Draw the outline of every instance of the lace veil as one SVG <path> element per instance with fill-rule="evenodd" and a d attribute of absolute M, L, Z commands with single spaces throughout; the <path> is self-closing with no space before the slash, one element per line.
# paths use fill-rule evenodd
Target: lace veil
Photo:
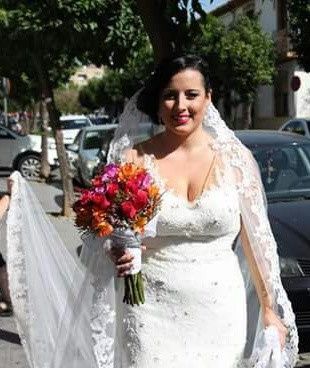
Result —
<path fill-rule="evenodd" d="M 17 172 L 12 174 L 13 184 L 11 203 L 7 223 L 8 268 L 10 286 L 18 329 L 31 368 L 58 368 L 62 367 L 75 368 L 113 368 L 123 366 L 117 361 L 123 342 L 118 339 L 118 327 L 123 321 L 121 307 L 116 301 L 122 284 L 117 281 L 114 266 L 105 253 L 109 245 L 109 240 L 96 238 L 91 234 L 84 234 L 82 253 L 79 261 L 68 251 L 26 181 Z M 291 307 L 281 283 L 279 265 L 276 246 L 267 217 L 264 193 L 257 166 L 251 154 L 226 126 L 216 109 L 211 104 L 205 116 L 204 127 L 213 139 L 213 147 L 221 157 L 223 177 L 235 183 L 239 196 L 241 214 L 255 258 L 272 299 L 272 306 L 289 330 L 285 348 L 281 352 L 276 328 L 264 329 L 260 317 L 259 308 L 239 238 L 235 252 L 239 253 L 248 295 L 249 312 L 248 335 L 249 344 L 242 367 L 263 368 L 293 368 L 296 360 L 298 340 L 294 317 Z M 147 116 L 138 111 L 136 104 L 137 93 L 128 103 L 122 116 L 108 155 L 109 162 L 122 159 L 124 150 L 133 146 L 140 122 L 150 121 Z"/>

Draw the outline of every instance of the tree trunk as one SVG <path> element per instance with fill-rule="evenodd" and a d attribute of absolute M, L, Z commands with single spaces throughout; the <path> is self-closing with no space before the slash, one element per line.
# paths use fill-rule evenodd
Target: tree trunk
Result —
<path fill-rule="evenodd" d="M 75 200 L 72 180 L 72 176 L 67 155 L 63 141 L 63 134 L 59 124 L 59 114 L 56 107 L 53 97 L 53 91 L 50 91 L 50 95 L 52 96 L 47 104 L 51 125 L 54 133 L 59 164 L 60 172 L 62 180 L 63 194 L 63 216 L 69 217 L 73 215 L 73 211 L 72 206 Z"/>
<path fill-rule="evenodd" d="M 243 102 L 242 107 L 242 129 L 250 129 L 250 128 L 252 124 L 252 119 L 251 115 L 252 107 L 252 102 L 248 101 L 247 102 Z"/>
<path fill-rule="evenodd" d="M 48 115 L 45 98 L 42 95 L 42 99 L 40 105 L 40 113 L 42 121 L 42 130 L 41 151 L 41 164 L 40 177 L 44 180 L 46 181 L 50 175 L 51 169 L 48 160 Z"/>
<path fill-rule="evenodd" d="M 165 1 L 161 0 L 137 0 L 137 4 L 138 10 L 143 22 L 146 31 L 149 36 L 153 48 L 155 63 L 157 64 L 163 59 L 167 57 L 172 54 L 173 50 L 173 32 L 170 32 L 169 25 L 165 19 L 164 14 Z"/>
<path fill-rule="evenodd" d="M 63 141 L 63 136 L 61 128 L 60 130 L 59 117 L 59 113 L 55 104 L 53 91 L 49 77 L 47 72 L 48 68 L 45 68 L 39 54 L 33 54 L 32 59 L 38 75 L 39 86 L 41 84 L 41 95 L 44 95 L 52 129 L 54 133 L 61 177 L 63 193 L 63 209 L 62 214 L 67 217 L 73 216 L 73 211 L 72 206 L 75 200 L 71 173 L 67 155 Z"/>

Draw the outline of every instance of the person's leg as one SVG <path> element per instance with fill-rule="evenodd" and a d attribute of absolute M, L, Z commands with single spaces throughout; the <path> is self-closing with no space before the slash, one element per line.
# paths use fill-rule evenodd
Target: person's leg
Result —
<path fill-rule="evenodd" d="M 11 316 L 13 312 L 12 307 L 9 289 L 8 280 L 8 276 L 7 271 L 6 264 L 0 252 L 0 289 L 1 293 L 0 308 L 0 317 L 9 316 Z"/>
<path fill-rule="evenodd" d="M 2 299 L 10 303 L 11 301 L 9 290 L 8 280 L 8 276 L 7 272 L 6 263 L 3 258 L 1 252 L 0 255 L 0 288 L 2 296 Z"/>

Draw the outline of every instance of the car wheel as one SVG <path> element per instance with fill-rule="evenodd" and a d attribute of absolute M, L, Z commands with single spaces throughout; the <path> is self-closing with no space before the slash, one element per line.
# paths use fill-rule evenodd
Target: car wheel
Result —
<path fill-rule="evenodd" d="M 36 155 L 32 154 L 29 154 L 24 156 L 18 161 L 17 168 L 21 173 L 21 174 L 24 178 L 32 180 L 34 179 L 38 179 L 40 175 L 41 163 L 40 157 Z"/>

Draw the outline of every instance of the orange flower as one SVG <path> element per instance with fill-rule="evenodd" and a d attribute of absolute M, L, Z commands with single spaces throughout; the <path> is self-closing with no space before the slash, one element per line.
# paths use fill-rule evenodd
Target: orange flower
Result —
<path fill-rule="evenodd" d="M 131 163 L 126 163 L 120 167 L 119 178 L 122 180 L 129 178 L 135 175 L 138 169 L 137 166 Z"/>
<path fill-rule="evenodd" d="M 154 185 L 151 185 L 148 189 L 149 195 L 153 198 L 157 197 L 159 193 L 159 189 L 158 186 Z"/>
<path fill-rule="evenodd" d="M 134 231 L 138 232 L 139 233 L 143 233 L 145 225 L 146 225 L 148 221 L 146 217 L 145 216 L 141 217 L 139 216 L 133 225 L 134 229 Z"/>
<path fill-rule="evenodd" d="M 105 221 L 103 221 L 97 225 L 97 233 L 100 237 L 104 237 L 110 235 L 113 231 L 114 230 L 112 225 Z"/>

